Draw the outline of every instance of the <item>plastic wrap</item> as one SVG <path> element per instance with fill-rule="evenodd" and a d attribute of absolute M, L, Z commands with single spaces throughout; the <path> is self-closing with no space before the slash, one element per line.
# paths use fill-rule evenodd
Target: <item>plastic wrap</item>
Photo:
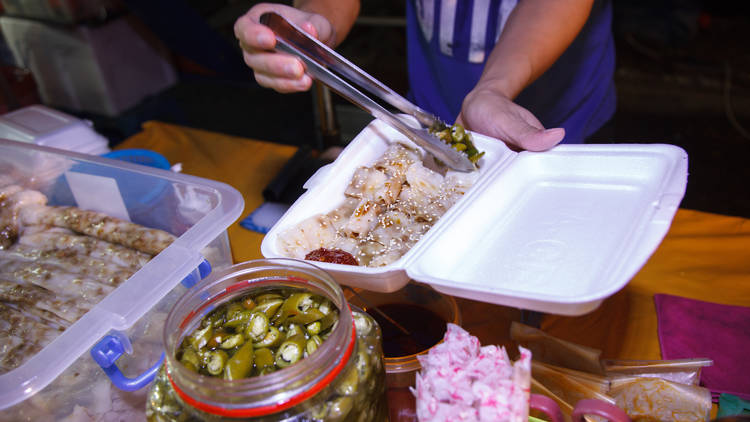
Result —
<path fill-rule="evenodd" d="M 606 377 L 558 367 L 546 364 L 540 362 L 532 361 L 532 373 L 533 377 L 553 392 L 570 403 L 575 403 L 585 398 L 597 399 L 614 404 L 614 400 L 606 394 L 610 391 L 610 385 L 609 381 Z"/>
<path fill-rule="evenodd" d="M 710 391 L 705 388 L 693 385 L 682 384 L 658 378 L 634 376 L 613 379 L 610 393 L 619 407 L 626 411 L 633 421 L 666 421 L 696 422 L 709 420 L 712 403 Z"/>
<path fill-rule="evenodd" d="M 601 350 L 580 345 L 553 337 L 538 329 L 514 321 L 511 325 L 511 339 L 531 351 L 535 361 L 589 373 L 603 375 L 604 371 L 600 361 Z"/>
<path fill-rule="evenodd" d="M 566 421 L 570 421 L 573 410 L 574 409 L 573 405 L 554 393 L 540 382 L 532 376 L 530 387 L 530 392 L 533 394 L 537 394 L 546 396 L 554 400 L 558 405 Z M 530 416 L 541 418 L 545 418 L 545 415 L 535 410 L 530 410 Z"/>
<path fill-rule="evenodd" d="M 631 376 L 661 378 L 669 381 L 691 385 L 698 385 L 700 381 L 701 368 L 713 365 L 713 360 L 705 358 L 698 358 L 694 359 L 666 360 L 624 360 L 608 359 L 601 361 L 606 374 L 611 377 L 624 376 Z"/>
<path fill-rule="evenodd" d="M 599 359 L 600 351 L 556 338 L 535 328 L 514 321 L 511 326 L 511 339 L 532 351 L 534 358 L 532 365 L 532 392 L 549 396 L 557 402 L 565 417 L 569 419 L 576 403 L 584 399 L 595 399 L 615 404 L 626 412 L 633 421 L 708 421 L 712 404 L 711 391 L 698 385 L 702 368 L 713 364 L 713 360 L 702 358 L 671 360 L 639 360 Z"/>

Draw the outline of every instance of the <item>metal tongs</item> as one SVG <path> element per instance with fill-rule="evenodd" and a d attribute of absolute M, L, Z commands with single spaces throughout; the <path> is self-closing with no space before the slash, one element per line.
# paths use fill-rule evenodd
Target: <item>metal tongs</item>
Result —
<path fill-rule="evenodd" d="M 260 16 L 260 22 L 273 30 L 276 37 L 276 50 L 292 54 L 299 57 L 305 64 L 307 73 L 340 95 L 396 129 L 447 166 L 458 171 L 468 172 L 476 169 L 475 165 L 470 161 L 466 155 L 456 150 L 430 132 L 442 130 L 448 126 L 437 117 L 419 108 L 316 39 L 311 37 L 297 26 L 276 13 L 270 12 Z M 414 117 L 422 125 L 417 127 L 411 122 L 390 112 L 340 77 L 336 73 L 351 80 L 368 92 L 406 114 Z"/>

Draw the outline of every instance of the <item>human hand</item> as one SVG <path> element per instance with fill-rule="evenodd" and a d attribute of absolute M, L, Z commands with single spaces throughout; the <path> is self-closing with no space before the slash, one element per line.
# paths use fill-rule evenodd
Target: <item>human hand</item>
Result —
<path fill-rule="evenodd" d="M 289 6 L 279 4 L 259 3 L 251 8 L 235 22 L 234 31 L 242 49 L 245 63 L 254 70 L 255 79 L 262 86 L 273 89 L 281 93 L 299 92 L 308 90 L 312 84 L 312 79 L 305 72 L 305 67 L 300 59 L 291 55 L 272 51 L 275 46 L 276 40 L 273 31 L 266 26 L 259 23 L 260 16 L 267 12 L 274 12 L 299 26 L 312 36 L 327 44 L 332 43 L 335 36 L 331 23 L 324 17 L 320 15 L 303 11 Z"/>
<path fill-rule="evenodd" d="M 488 87 L 477 85 L 465 98 L 462 105 L 462 109 L 456 121 L 465 128 L 503 141 L 511 148 L 517 150 L 542 151 L 552 148 L 564 138 L 565 132 L 564 128 L 557 128 L 545 129 L 536 117 L 529 111 L 515 103 L 500 92 Z"/>

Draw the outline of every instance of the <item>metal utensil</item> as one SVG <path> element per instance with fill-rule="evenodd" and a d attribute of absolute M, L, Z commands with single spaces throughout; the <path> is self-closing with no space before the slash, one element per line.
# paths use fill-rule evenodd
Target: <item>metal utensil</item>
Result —
<path fill-rule="evenodd" d="M 298 27 L 278 14 L 270 12 L 260 16 L 260 22 L 273 30 L 276 36 L 276 49 L 297 56 L 305 63 L 308 73 L 334 91 L 379 119 L 390 125 L 452 169 L 467 172 L 476 168 L 466 155 L 459 152 L 432 134 L 429 129 L 439 130 L 448 126 L 438 118 L 416 106 L 353 64 L 319 41 L 311 37 Z M 404 113 L 415 117 L 422 126 L 415 127 L 413 124 L 390 112 L 340 77 L 336 73 L 348 78 L 371 94 L 377 97 Z"/>

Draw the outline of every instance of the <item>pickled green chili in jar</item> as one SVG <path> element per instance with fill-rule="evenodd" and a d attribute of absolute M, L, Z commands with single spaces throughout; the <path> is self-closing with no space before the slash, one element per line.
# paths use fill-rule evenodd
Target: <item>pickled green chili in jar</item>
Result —
<path fill-rule="evenodd" d="M 230 380 L 262 375 L 287 367 L 315 352 L 320 344 L 325 340 L 339 319 L 339 311 L 327 298 L 300 288 L 285 287 L 279 288 L 261 289 L 238 297 L 221 305 L 206 315 L 196 329 L 183 339 L 176 355 L 177 360 L 187 368 L 207 376 L 219 377 Z"/>
<path fill-rule="evenodd" d="M 348 304 L 338 284 L 325 272 L 306 262 L 288 259 L 270 259 L 245 262 L 217 272 L 180 299 L 167 317 L 164 334 L 167 351 L 165 363 L 150 390 L 147 405 L 147 418 L 152 421 L 250 420 L 254 421 L 289 420 L 320 421 L 387 420 L 387 412 L 381 332 L 377 322 L 366 313 Z"/>

